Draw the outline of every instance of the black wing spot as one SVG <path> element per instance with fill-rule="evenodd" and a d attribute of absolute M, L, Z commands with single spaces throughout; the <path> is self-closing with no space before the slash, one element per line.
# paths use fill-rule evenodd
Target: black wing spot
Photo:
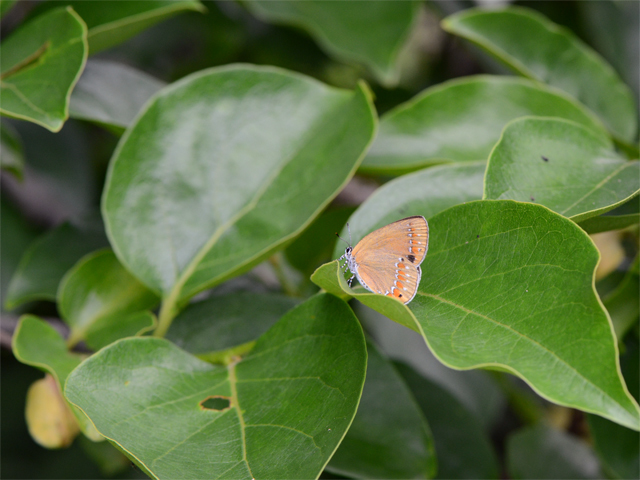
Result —
<path fill-rule="evenodd" d="M 407 257 L 411 263 L 414 263 L 415 261 L 415 256 L 411 254 L 407 256 Z"/>
<path fill-rule="evenodd" d="M 402 297 L 404 295 L 400 294 L 399 293 L 399 297 Z"/>

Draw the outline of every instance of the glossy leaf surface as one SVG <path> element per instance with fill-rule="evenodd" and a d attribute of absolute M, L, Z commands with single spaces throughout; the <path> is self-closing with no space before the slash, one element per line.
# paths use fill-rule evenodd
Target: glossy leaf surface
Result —
<path fill-rule="evenodd" d="M 28 301 L 39 300 L 55 300 L 60 280 L 69 269 L 84 255 L 108 244 L 105 234 L 99 230 L 81 229 L 71 224 L 66 223 L 37 238 L 25 252 L 15 273 L 11 278 L 5 303 L 6 308 L 12 309 Z"/>
<path fill-rule="evenodd" d="M 637 196 L 640 189 L 640 161 L 628 161 L 617 154 L 611 142 L 593 133 L 580 125 L 563 120 L 544 118 L 527 118 L 515 120 L 507 125 L 500 140 L 492 151 L 488 164 L 485 180 L 485 199 L 510 199 L 541 204 L 577 222 L 607 212 Z"/>
<path fill-rule="evenodd" d="M 367 342 L 368 358 L 366 380 L 357 414 L 343 441 L 327 466 L 327 470 L 353 478 L 392 479 L 423 478 L 433 478 L 436 468 L 436 462 L 434 448 L 430 430 L 419 407 L 410 390 L 389 360 L 384 357 L 372 343 Z"/>
<path fill-rule="evenodd" d="M 476 417 L 449 392 L 437 384 L 423 377 L 408 366 L 403 364 L 398 364 L 397 368 L 410 388 L 428 421 L 434 437 L 438 464 L 437 475 L 433 478 L 444 479 L 498 478 L 498 462 L 490 440 Z"/>
<path fill-rule="evenodd" d="M 368 66 L 383 84 L 392 85 L 398 81 L 398 55 L 409 34 L 417 13 L 419 3 L 413 0 L 400 2 L 385 0 L 364 3 L 360 2 L 329 2 L 310 0 L 302 2 L 280 1 L 276 0 L 267 2 L 254 0 L 247 3 L 247 7 L 259 17 L 272 22 L 292 24 L 306 29 L 328 53 L 348 62 L 356 62 Z"/>
<path fill-rule="evenodd" d="M 38 17 L 23 26 L 2 42 L 0 61 L 0 114 L 34 122 L 54 132 L 59 131 L 68 116 L 70 94 L 82 71 L 88 53 L 86 25 L 72 8 L 68 7 L 54 10 Z"/>
<path fill-rule="evenodd" d="M 68 399 L 88 415 L 101 433 L 117 444 L 147 472 L 158 478 L 316 478 L 337 447 L 354 417 L 364 382 L 367 356 L 363 333 L 355 317 L 345 303 L 330 295 L 318 295 L 292 310 L 259 339 L 249 356 L 226 367 L 212 365 L 199 360 L 164 339 L 146 338 L 124 339 L 102 350 L 83 363 L 68 379 L 65 392 Z M 201 403 L 213 396 L 221 396 L 229 402 L 222 410 L 202 408 Z"/>
<path fill-rule="evenodd" d="M 71 96 L 70 111 L 70 116 L 74 118 L 83 119 L 117 128 L 122 131 L 132 123 L 135 117 L 149 98 L 163 87 L 164 83 L 140 71 L 120 63 L 104 60 L 93 59 L 88 61 L 86 66 Z"/>
<path fill-rule="evenodd" d="M 609 64 L 571 32 L 553 23 L 543 16 L 530 9 L 512 8 L 494 11 L 470 9 L 447 18 L 443 22 L 443 28 L 450 32 L 461 36 L 479 45 L 522 75 L 548 84 L 563 90 L 587 106 L 596 113 L 615 136 L 629 143 L 635 139 L 637 134 L 637 112 L 632 93 Z"/>
<path fill-rule="evenodd" d="M 72 345 L 84 339 L 91 348 L 98 349 L 119 338 L 135 335 L 151 329 L 155 323 L 152 314 L 143 312 L 156 306 L 159 301 L 158 297 L 124 269 L 111 250 L 103 250 L 84 257 L 67 273 L 61 282 L 58 292 L 58 307 L 62 316 L 71 329 L 68 342 Z"/>
<path fill-rule="evenodd" d="M 103 214 L 112 246 L 125 266 L 151 288 L 169 298 L 169 303 L 182 302 L 202 290 L 249 269 L 303 229 L 341 189 L 353 173 L 374 132 L 375 124 L 368 94 L 362 86 L 354 92 L 333 89 L 306 78 L 268 67 L 231 66 L 196 73 L 165 89 L 150 104 L 122 139 L 111 163 L 103 200 Z"/>
<path fill-rule="evenodd" d="M 429 219 L 430 233 L 429 250 L 422 265 L 423 275 L 417 294 L 408 307 L 392 298 L 349 289 L 335 261 L 320 267 L 311 279 L 325 290 L 352 296 L 391 319 L 421 333 L 433 352 L 445 365 L 460 369 L 492 367 L 506 370 L 524 379 L 542 396 L 557 403 L 596 413 L 633 429 L 640 429 L 639 407 L 625 388 L 619 369 L 617 348 L 610 321 L 595 292 L 593 284 L 594 273 L 599 257 L 598 251 L 585 233 L 571 221 L 541 206 L 510 201 L 478 201 L 452 207 Z"/>
<path fill-rule="evenodd" d="M 511 77 L 485 76 L 473 76 L 449 81 L 428 89 L 382 116 L 379 132 L 361 167 L 362 172 L 381 174 L 398 174 L 439 163 L 486 160 L 505 125 L 513 119 L 528 115 L 557 117 L 575 121 L 605 136 L 604 128 L 593 114 L 574 100 L 561 92 L 528 80 Z"/>
<path fill-rule="evenodd" d="M 599 467 L 598 461 L 592 449 L 583 441 L 567 433 L 542 424 L 525 428 L 512 435 L 507 442 L 507 459 L 508 469 L 513 478 L 524 479 L 593 479 L 602 478 Z"/>
<path fill-rule="evenodd" d="M 423 215 L 427 220 L 436 214 L 455 205 L 482 198 L 483 181 L 486 162 L 474 162 L 466 164 L 437 166 L 402 176 L 387 183 L 376 190 L 366 201 L 361 204 L 348 221 L 349 228 L 343 228 L 340 234 L 342 238 L 349 240 L 349 231 L 354 246 L 369 233 L 397 220 L 414 215 Z M 345 246 L 343 241 L 335 241 L 334 258 L 341 256 L 344 252 Z"/>

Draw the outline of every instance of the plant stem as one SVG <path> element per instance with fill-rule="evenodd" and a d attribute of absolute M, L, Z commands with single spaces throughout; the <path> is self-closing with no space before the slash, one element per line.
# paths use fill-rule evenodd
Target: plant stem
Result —
<path fill-rule="evenodd" d="M 296 297 L 300 296 L 299 292 L 295 288 L 289 281 L 282 267 L 281 258 L 276 254 L 269 257 L 269 261 L 284 292 L 289 296 Z"/>
<path fill-rule="evenodd" d="M 177 313 L 176 302 L 176 294 L 180 290 L 175 288 L 171 295 L 165 299 L 162 303 L 158 317 L 158 326 L 152 335 L 161 338 L 165 336 L 173 320 Z"/>

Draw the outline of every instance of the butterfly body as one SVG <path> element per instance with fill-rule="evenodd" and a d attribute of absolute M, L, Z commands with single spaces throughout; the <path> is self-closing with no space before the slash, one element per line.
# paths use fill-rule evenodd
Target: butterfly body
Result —
<path fill-rule="evenodd" d="M 421 216 L 413 216 L 394 222 L 367 235 L 354 247 L 348 246 L 340 260 L 345 259 L 344 268 L 349 270 L 352 274 L 349 285 L 355 276 L 361 285 L 371 292 L 394 297 L 406 304 L 414 298 L 421 278 L 421 271 L 420 266 L 428 250 L 428 238 L 429 234 L 427 221 Z"/>

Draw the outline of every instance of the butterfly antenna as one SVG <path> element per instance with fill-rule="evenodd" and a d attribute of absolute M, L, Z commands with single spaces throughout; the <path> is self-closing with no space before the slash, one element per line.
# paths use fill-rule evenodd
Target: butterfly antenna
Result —
<path fill-rule="evenodd" d="M 350 241 L 349 239 L 349 245 L 353 244 L 352 243 L 352 239 L 351 236 L 349 223 L 346 224 L 348 229 Z"/>
<path fill-rule="evenodd" d="M 340 239 L 346 243 L 350 246 L 350 242 L 349 244 L 346 240 L 339 236 L 339 235 L 336 231 L 335 235 Z"/>

